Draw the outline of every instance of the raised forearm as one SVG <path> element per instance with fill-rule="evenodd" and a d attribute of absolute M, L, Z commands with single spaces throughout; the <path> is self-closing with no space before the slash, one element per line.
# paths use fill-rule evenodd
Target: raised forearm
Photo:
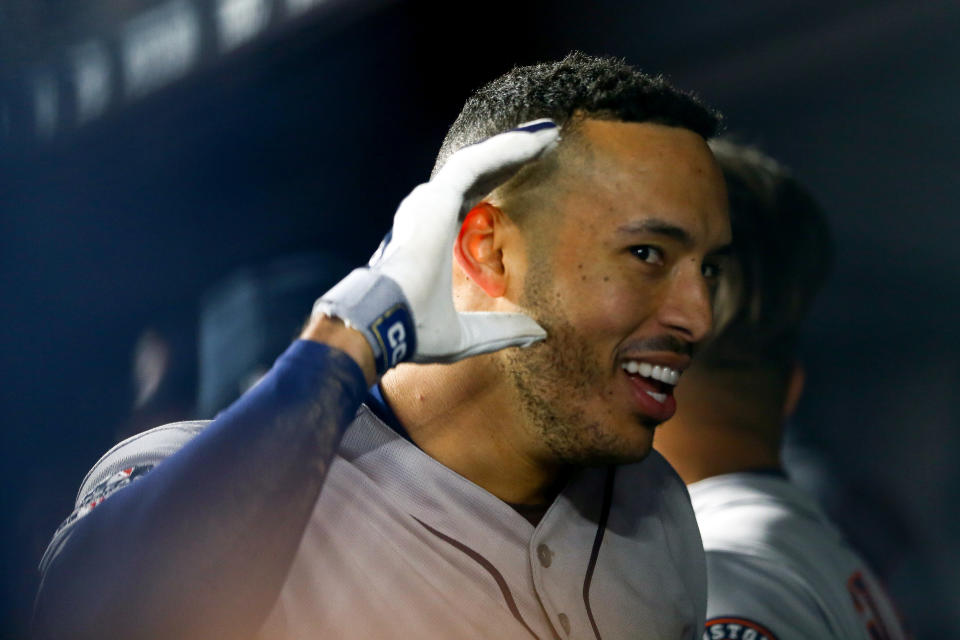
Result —
<path fill-rule="evenodd" d="M 119 635 L 130 638 L 240 638 L 252 636 L 262 624 L 279 593 L 343 431 L 352 420 L 367 387 L 357 363 L 341 351 L 301 339 L 277 361 L 273 371 L 178 452 L 143 477 L 106 500 L 74 525 L 69 537 L 45 573 L 35 612 L 35 635 L 39 638 L 101 638 Z"/>

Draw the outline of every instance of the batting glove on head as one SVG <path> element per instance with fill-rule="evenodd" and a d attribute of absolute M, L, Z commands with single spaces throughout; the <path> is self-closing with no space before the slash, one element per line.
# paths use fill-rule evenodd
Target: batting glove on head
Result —
<path fill-rule="evenodd" d="M 366 268 L 356 269 L 315 303 L 313 313 L 341 318 L 347 325 L 364 333 L 374 353 L 378 374 L 407 359 L 417 363 L 450 362 L 512 346 L 527 346 L 546 337 L 546 333 L 532 318 L 520 313 L 478 312 L 457 312 L 452 299 L 452 249 L 462 214 L 470 210 L 481 198 L 514 175 L 522 166 L 558 145 L 559 130 L 551 120 L 537 120 L 457 151 L 430 182 L 419 185 L 402 201 L 394 217 L 393 228 Z"/>

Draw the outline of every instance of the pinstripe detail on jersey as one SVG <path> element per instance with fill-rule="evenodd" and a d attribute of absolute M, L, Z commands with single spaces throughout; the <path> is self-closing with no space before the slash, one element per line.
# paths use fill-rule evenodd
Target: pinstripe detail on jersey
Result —
<path fill-rule="evenodd" d="M 602 543 L 612 503 L 615 473 L 616 467 L 609 467 L 605 484 L 603 503 L 599 522 L 583 586 L 583 598 L 589 620 L 595 636 L 598 640 L 602 639 L 593 614 L 589 599 L 589 591 L 600 548 Z"/>
<path fill-rule="evenodd" d="M 474 550 L 457 540 L 440 532 L 414 516 L 411 516 L 431 533 L 458 549 L 482 566 L 494 579 L 499 587 L 507 605 L 514 617 L 518 620 L 534 639 L 539 640 L 538 637 L 523 619 L 505 579 L 490 561 Z"/>

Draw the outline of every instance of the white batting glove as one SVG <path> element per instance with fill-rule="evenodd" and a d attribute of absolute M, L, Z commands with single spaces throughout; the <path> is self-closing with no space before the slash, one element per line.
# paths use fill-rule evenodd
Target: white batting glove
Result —
<path fill-rule="evenodd" d="M 554 122 L 545 119 L 532 122 L 462 149 L 451 156 L 435 178 L 415 188 L 399 205 L 391 232 L 365 268 L 356 269 L 315 303 L 313 314 L 339 317 L 348 326 L 363 332 L 372 348 L 379 375 L 406 359 L 421 363 L 450 362 L 512 346 L 527 346 L 545 338 L 547 333 L 533 320 L 522 313 L 456 312 L 452 296 L 452 248 L 459 229 L 461 215 L 469 211 L 481 198 L 515 174 L 519 168 L 556 146 L 560 134 Z"/>

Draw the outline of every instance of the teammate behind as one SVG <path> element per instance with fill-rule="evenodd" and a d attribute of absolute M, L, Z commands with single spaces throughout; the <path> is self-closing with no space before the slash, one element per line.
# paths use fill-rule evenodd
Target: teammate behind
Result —
<path fill-rule="evenodd" d="M 430 182 L 416 188 L 397 209 L 390 243 L 321 298 L 305 331 L 262 380 L 212 422 L 171 424 L 136 436 L 108 452 L 83 482 L 76 510 L 56 534 L 45 557 L 35 620 L 39 638 L 510 638 L 697 639 L 706 606 L 705 564 L 694 515 L 682 481 L 652 448 L 653 428 L 674 413 L 673 384 L 712 323 L 711 294 L 730 233 L 724 180 L 705 141 L 718 127 L 715 114 L 657 77 L 645 76 L 620 61 L 574 54 L 559 62 L 515 69 L 474 94 L 449 132 Z M 656 378 L 637 371 L 640 365 L 657 366 Z"/>
<path fill-rule="evenodd" d="M 703 639 L 775 640 L 832 639 L 892 640 L 906 637 L 891 605 L 863 560 L 848 545 L 811 498 L 791 483 L 782 470 L 779 455 L 784 422 L 793 411 L 803 388 L 803 371 L 797 362 L 797 342 L 801 321 L 830 269 L 832 250 L 826 219 L 810 195 L 777 163 L 755 149 L 715 140 L 711 145 L 727 179 L 736 263 L 724 282 L 722 296 L 733 317 L 720 334 L 701 350 L 678 390 L 679 412 L 657 433 L 656 446 L 688 484 L 707 555 L 708 573 L 708 617 Z"/>

